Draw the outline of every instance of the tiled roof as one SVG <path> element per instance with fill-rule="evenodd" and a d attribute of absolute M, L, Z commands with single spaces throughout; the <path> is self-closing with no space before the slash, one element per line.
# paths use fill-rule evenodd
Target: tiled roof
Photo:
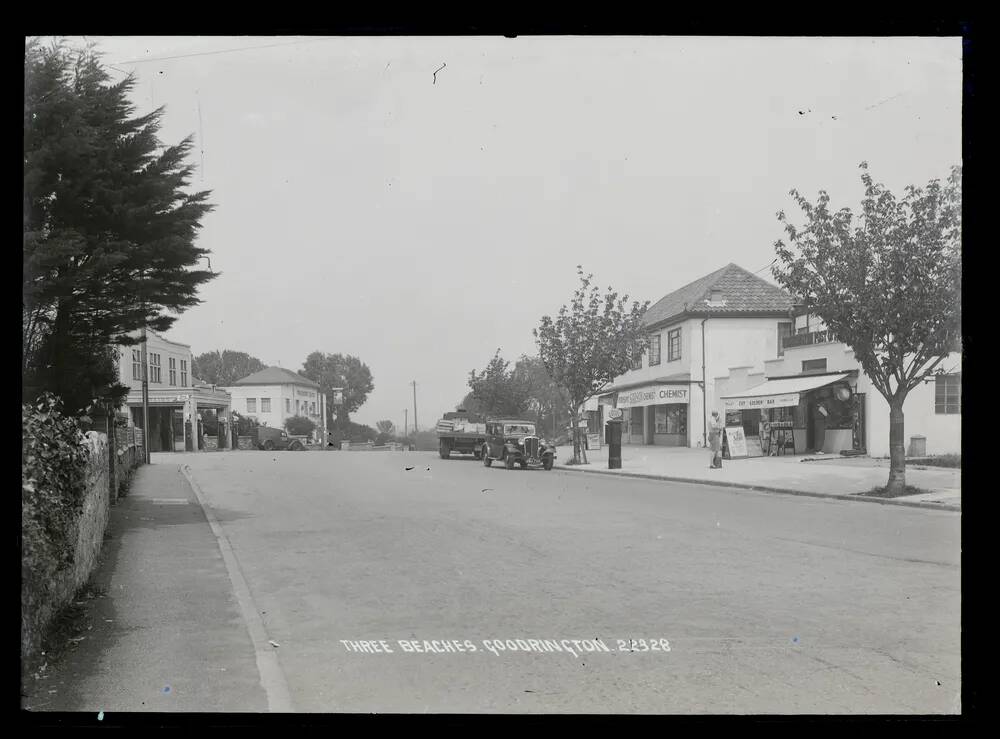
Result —
<path fill-rule="evenodd" d="M 649 326 L 687 314 L 705 316 L 725 316 L 729 315 L 771 313 L 786 316 L 796 302 L 790 294 L 735 264 L 731 263 L 665 296 L 648 308 L 643 320 L 644 325 Z M 712 291 L 720 291 L 720 299 L 716 304 L 711 301 Z"/>
<path fill-rule="evenodd" d="M 295 384 L 316 388 L 320 387 L 317 383 L 299 374 L 280 367 L 267 367 L 267 368 L 236 381 L 233 386 L 250 385 L 268 385 Z"/>

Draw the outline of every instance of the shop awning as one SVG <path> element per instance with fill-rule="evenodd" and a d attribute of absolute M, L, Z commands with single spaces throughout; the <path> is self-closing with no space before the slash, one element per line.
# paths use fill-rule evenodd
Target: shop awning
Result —
<path fill-rule="evenodd" d="M 849 377 L 849 373 L 832 375 L 802 376 L 769 380 L 752 388 L 723 397 L 725 411 L 735 411 L 761 408 L 790 407 L 799 405 L 801 393 L 840 382 Z"/>

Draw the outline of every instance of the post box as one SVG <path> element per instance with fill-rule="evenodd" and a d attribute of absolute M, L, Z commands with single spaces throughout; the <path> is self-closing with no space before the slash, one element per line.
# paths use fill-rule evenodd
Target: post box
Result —
<path fill-rule="evenodd" d="M 621 452 L 622 422 L 620 418 L 608 420 L 606 424 L 606 436 L 608 447 L 608 469 L 620 469 L 622 465 Z"/>

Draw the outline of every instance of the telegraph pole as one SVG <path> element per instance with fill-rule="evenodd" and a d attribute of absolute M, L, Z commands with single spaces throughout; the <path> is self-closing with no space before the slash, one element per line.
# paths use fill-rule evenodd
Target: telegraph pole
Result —
<path fill-rule="evenodd" d="M 414 431 L 416 434 L 418 429 L 417 416 L 416 390 L 416 384 L 415 380 L 410 383 L 413 387 L 413 394 L 414 416 Z"/>
<path fill-rule="evenodd" d="M 408 409 L 404 409 L 404 438 L 408 438 Z"/>
<path fill-rule="evenodd" d="M 142 374 L 142 394 L 143 416 L 143 436 L 144 458 L 146 464 L 150 464 L 150 450 L 149 427 L 148 419 L 149 413 L 148 361 L 147 342 L 147 335 L 145 321 L 145 317 L 141 332 L 142 347 L 141 352 Z"/>

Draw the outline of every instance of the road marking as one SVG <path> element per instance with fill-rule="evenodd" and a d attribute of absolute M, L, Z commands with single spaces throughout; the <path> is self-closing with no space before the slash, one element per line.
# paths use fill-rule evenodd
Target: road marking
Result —
<path fill-rule="evenodd" d="M 277 653 L 271 644 L 258 608 L 254 600 L 229 541 L 211 509 L 206 503 L 203 493 L 193 477 L 189 465 L 182 465 L 181 470 L 195 494 L 217 541 L 246 625 L 254 646 L 260 681 L 267 695 L 269 711 L 288 713 L 295 711 L 288 686 L 279 662 Z"/>

